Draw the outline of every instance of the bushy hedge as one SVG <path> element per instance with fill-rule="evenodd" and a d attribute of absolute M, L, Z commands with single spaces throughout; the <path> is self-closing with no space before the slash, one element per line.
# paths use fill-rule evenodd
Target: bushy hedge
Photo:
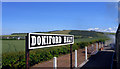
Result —
<path fill-rule="evenodd" d="M 56 56 L 57 57 L 64 54 L 68 54 L 70 51 L 70 45 L 66 45 L 66 46 L 53 47 L 49 48 L 38 49 L 34 50 L 30 50 L 30 56 L 29 63 L 30 61 L 30 66 L 32 66 L 38 63 L 49 60 Z M 18 68 L 16 69 L 20 68 L 24 68 L 23 69 L 25 68 L 25 53 L 23 52 L 18 52 L 20 53 L 15 53 L 3 54 L 2 57 L 3 55 L 2 62 L 2 67 L 3 69 Z M 90 44 L 97 42 L 103 42 L 106 40 L 101 39 L 103 40 L 95 40 L 90 42 L 86 42 L 74 43 L 72 47 L 72 49 L 73 51 L 80 48 L 84 48 L 84 47 L 89 45 Z"/>

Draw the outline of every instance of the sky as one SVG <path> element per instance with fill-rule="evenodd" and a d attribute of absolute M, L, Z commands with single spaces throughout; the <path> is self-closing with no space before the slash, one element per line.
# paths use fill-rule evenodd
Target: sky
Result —
<path fill-rule="evenodd" d="M 44 32 L 58 30 L 94 30 L 104 32 L 116 32 L 116 31 L 118 24 L 118 15 L 117 2 L 3 2 L 2 5 L 2 34 L 4 35 L 8 35 L 12 33 L 22 33 L 39 32 Z"/>
<path fill-rule="evenodd" d="M 120 1 L 120 0 L 2 0 L 2 2 L 116 2 Z"/>

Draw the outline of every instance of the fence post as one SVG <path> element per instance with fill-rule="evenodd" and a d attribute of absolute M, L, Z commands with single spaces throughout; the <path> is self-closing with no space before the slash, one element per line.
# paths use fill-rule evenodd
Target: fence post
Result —
<path fill-rule="evenodd" d="M 101 43 L 99 41 L 99 50 L 101 47 Z"/>
<path fill-rule="evenodd" d="M 102 47 L 101 48 L 103 47 L 103 42 L 101 42 Z"/>
<path fill-rule="evenodd" d="M 77 50 L 75 50 L 75 66 L 77 69 Z"/>
<path fill-rule="evenodd" d="M 107 46 L 107 41 L 105 41 L 105 46 Z"/>
<path fill-rule="evenodd" d="M 104 46 L 104 41 L 103 43 L 103 48 Z"/>
<path fill-rule="evenodd" d="M 100 47 L 100 43 L 98 41 L 98 51 Z"/>
<path fill-rule="evenodd" d="M 87 45 L 85 48 L 85 59 L 87 62 Z"/>
<path fill-rule="evenodd" d="M 103 42 L 101 42 L 101 52 L 103 49 Z"/>
<path fill-rule="evenodd" d="M 96 50 L 98 53 L 98 43 L 96 43 Z"/>
<path fill-rule="evenodd" d="M 92 51 L 94 51 L 94 44 L 92 44 Z"/>
<path fill-rule="evenodd" d="M 53 69 L 57 69 L 57 59 L 58 58 L 54 57 L 53 62 Z"/>

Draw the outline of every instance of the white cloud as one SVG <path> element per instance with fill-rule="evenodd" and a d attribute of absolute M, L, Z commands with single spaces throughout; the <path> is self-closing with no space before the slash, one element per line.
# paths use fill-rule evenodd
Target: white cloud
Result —
<path fill-rule="evenodd" d="M 95 28 L 95 30 L 98 30 L 100 28 Z"/>
<path fill-rule="evenodd" d="M 108 28 L 108 30 L 112 30 L 112 28 Z"/>
<path fill-rule="evenodd" d="M 113 28 L 110 27 L 106 29 L 94 28 L 90 28 L 87 30 L 91 31 L 90 30 L 101 32 L 108 32 L 115 33 L 117 31 L 117 27 L 113 27 Z"/>
<path fill-rule="evenodd" d="M 95 30 L 93 28 L 89 28 L 88 30 Z"/>

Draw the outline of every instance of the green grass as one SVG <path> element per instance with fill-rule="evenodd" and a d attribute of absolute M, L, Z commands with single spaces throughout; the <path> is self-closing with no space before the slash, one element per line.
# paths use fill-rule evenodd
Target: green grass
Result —
<path fill-rule="evenodd" d="M 25 40 L 2 40 L 2 53 L 8 53 L 21 52 L 25 51 Z M 82 38 L 80 39 L 75 39 L 74 41 L 75 43 L 84 42 L 89 42 L 95 40 L 102 39 L 100 38 Z"/>
<path fill-rule="evenodd" d="M 106 34 L 115 35 L 117 34 L 115 33 L 110 33 L 106 32 Z"/>
<path fill-rule="evenodd" d="M 2 53 L 6 53 L 15 52 L 25 51 L 25 40 L 2 40 Z"/>
<path fill-rule="evenodd" d="M 89 42 L 93 40 L 96 40 L 98 38 L 82 38 L 80 39 L 75 39 L 74 41 L 75 43 L 84 42 Z"/>

